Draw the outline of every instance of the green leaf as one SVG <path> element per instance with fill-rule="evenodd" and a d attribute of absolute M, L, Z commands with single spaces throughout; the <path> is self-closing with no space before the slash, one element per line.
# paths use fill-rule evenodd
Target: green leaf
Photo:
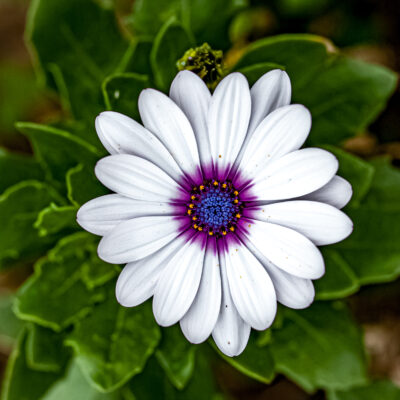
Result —
<path fill-rule="evenodd" d="M 92 385 L 101 391 L 107 392 L 115 390 L 124 384 L 133 376 L 141 372 L 148 358 L 152 354 L 160 339 L 160 331 L 153 317 L 150 304 L 146 303 L 140 306 L 132 308 L 125 308 L 118 304 L 115 298 L 114 283 L 110 288 L 107 300 L 93 309 L 93 313 L 77 324 L 74 331 L 68 337 L 66 343 L 73 347 L 77 362 L 86 378 L 90 381 Z"/>
<path fill-rule="evenodd" d="M 67 196 L 71 203 L 77 206 L 79 206 L 96 197 L 100 197 L 109 193 L 108 189 L 106 188 L 99 182 L 94 173 L 94 168 L 91 166 L 87 166 L 83 164 L 79 164 L 69 170 L 66 175 Z"/>
<path fill-rule="evenodd" d="M 52 235 L 45 237 L 39 237 L 37 230 L 33 226 L 35 221 L 40 211 L 54 201 L 60 202 L 60 198 L 53 188 L 44 183 L 33 181 L 24 181 L 8 188 L 0 198 L 0 222 L 2 228 L 0 232 L 0 266 L 6 267 L 17 261 L 33 259 L 40 255 L 52 245 L 59 237 Z"/>
<path fill-rule="evenodd" d="M 119 392 L 107 393 L 107 394 L 99 392 L 91 386 L 89 384 L 83 376 L 76 362 L 73 362 L 70 366 L 65 377 L 54 385 L 44 397 L 43 400 L 123 400 Z"/>
<path fill-rule="evenodd" d="M 44 173 L 39 163 L 30 156 L 12 153 L 0 148 L 0 171 L 7 171 L 7 173 L 3 173 L 0 182 L 0 194 L 9 187 L 24 180 L 42 180 L 44 177 Z"/>
<path fill-rule="evenodd" d="M 271 382 L 275 376 L 275 367 L 270 348 L 267 346 L 262 347 L 258 345 L 253 331 L 246 348 L 242 354 L 236 357 L 230 357 L 226 356 L 217 349 L 213 342 L 213 346 L 221 356 L 226 361 L 231 365 L 242 373 L 250 377 L 251 378 L 267 384 Z"/>
<path fill-rule="evenodd" d="M 220 49 L 224 50 L 229 48 L 230 42 L 228 35 L 229 30 L 229 26 L 233 18 L 236 14 L 247 6 L 249 2 L 245 0 L 183 0 L 182 5 L 182 20 L 184 24 L 190 28 L 195 36 L 197 44 L 201 44 L 205 42 L 209 43 L 214 49 Z"/>
<path fill-rule="evenodd" d="M 34 0 L 31 5 L 29 12 L 26 33 L 27 40 L 36 59 L 37 69 L 43 81 L 57 90 L 63 98 L 63 102 L 76 118 L 83 118 L 91 121 L 102 109 L 100 87 L 106 76 L 116 71 L 127 47 L 127 43 L 119 32 L 113 11 L 105 9 L 91 0 Z"/>
<path fill-rule="evenodd" d="M 248 66 L 242 67 L 236 71 L 240 72 L 245 75 L 248 81 L 250 86 L 251 86 L 264 74 L 272 70 L 277 69 L 285 70 L 285 66 L 273 63 L 263 62 L 264 63 L 255 64 Z"/>
<path fill-rule="evenodd" d="M 26 346 L 26 361 L 29 368 L 33 370 L 45 372 L 55 372 L 55 373 L 63 371 L 65 367 L 70 354 L 67 348 L 63 346 L 64 335 L 42 327 L 34 324 L 30 324 L 27 326 L 28 332 Z"/>
<path fill-rule="evenodd" d="M 400 388 L 396 386 L 392 383 L 388 381 L 377 381 L 365 386 L 357 388 L 351 389 L 348 391 L 333 391 L 329 392 L 327 396 L 328 400 L 376 400 L 380 399 L 385 400 L 400 400 Z"/>
<path fill-rule="evenodd" d="M 154 357 L 150 358 L 143 372 L 132 379 L 129 384 L 129 388 L 133 394 L 135 399 L 146 400 L 162 399 L 165 400 L 202 400 L 206 399 L 215 400 L 220 399 L 212 369 L 212 366 L 208 357 L 208 348 L 203 345 L 197 353 L 196 362 L 196 366 L 192 378 L 188 384 L 184 389 L 179 391 L 172 385 L 160 366 L 156 361 Z"/>
<path fill-rule="evenodd" d="M 108 77 L 103 83 L 102 89 L 107 110 L 111 110 L 119 112 L 129 116 L 137 120 L 140 120 L 139 110 L 138 109 L 138 100 L 140 92 L 144 89 L 150 87 L 149 80 L 147 76 L 134 73 L 126 73 L 122 74 L 114 75 Z"/>
<path fill-rule="evenodd" d="M 142 75 L 149 75 L 151 72 L 150 57 L 153 41 L 149 39 L 136 37 L 132 42 L 125 55 L 121 65 L 120 70 L 121 70 L 127 73 L 134 73 Z"/>
<path fill-rule="evenodd" d="M 400 240 L 400 225 L 392 222 L 399 220 L 400 216 L 400 171 L 392 167 L 388 161 L 384 159 L 373 162 L 375 173 L 369 191 L 359 206 L 349 207 L 346 211 L 354 224 L 354 231 L 348 239 L 333 246 L 340 254 L 343 259 L 350 265 L 361 284 L 385 282 L 395 279 L 400 273 L 400 250 L 398 244 Z"/>
<path fill-rule="evenodd" d="M 344 390 L 350 387 L 366 383 L 366 368 L 362 337 L 360 330 L 350 316 L 343 303 L 316 302 L 309 309 L 298 311 L 284 309 L 284 320 L 281 328 L 273 332 L 270 347 L 275 363 L 277 372 L 283 373 L 307 391 L 311 392 L 321 388 L 328 388 L 340 390 Z"/>
<path fill-rule="evenodd" d="M 47 257 L 38 261 L 35 266 L 35 272 L 19 289 L 15 305 L 15 310 L 19 318 L 50 328 L 56 331 L 60 331 L 86 315 L 90 312 L 94 304 L 104 300 L 106 295 L 102 287 L 93 291 L 89 290 L 83 279 L 83 266 L 89 262 L 90 255 L 96 252 L 97 240 L 91 235 L 81 232 L 62 239 L 54 249 L 50 251 Z"/>
<path fill-rule="evenodd" d="M 17 319 L 17 318 L 12 310 L 14 295 L 10 293 L 1 293 L 0 296 L 0 348 L 8 348 L 12 346 L 20 331 L 21 331 L 22 325 L 21 321 Z"/>
<path fill-rule="evenodd" d="M 178 389 L 183 389 L 190 379 L 193 373 L 195 364 L 195 353 L 196 347 L 189 343 L 183 335 L 178 324 L 163 330 L 163 335 L 161 343 L 156 352 L 156 356 L 159 363 L 164 370 L 173 385 Z"/>
<path fill-rule="evenodd" d="M 53 203 L 51 203 L 48 207 L 44 208 L 39 214 L 36 221 L 35 220 L 34 227 L 38 230 L 41 237 L 61 232 L 64 234 L 67 234 L 78 229 L 78 225 L 76 222 L 76 215 L 77 209 L 73 206 L 62 206 L 60 207 Z"/>
<path fill-rule="evenodd" d="M 20 335 L 18 342 L 8 362 L 4 381 L 2 389 L 2 400 L 41 400 L 46 392 L 57 380 L 61 378 L 62 374 L 51 372 L 42 372 L 33 370 L 28 367 L 26 360 L 26 352 L 25 354 L 27 330 L 23 330 Z"/>
<path fill-rule="evenodd" d="M 181 58 L 187 49 L 191 48 L 194 44 L 193 40 L 188 32 L 175 18 L 171 18 L 162 26 L 155 39 L 151 52 L 150 59 L 155 82 L 159 89 L 166 92 L 168 91 L 171 83 L 178 71 L 176 64 L 180 57 Z"/>
<path fill-rule="evenodd" d="M 32 143 L 35 155 L 46 171 L 48 175 L 48 179 L 53 179 L 60 182 L 65 182 L 65 175 L 70 168 L 75 167 L 78 163 L 82 163 L 93 166 L 96 161 L 102 154 L 92 145 L 66 131 L 48 126 L 31 123 L 20 122 L 15 125 L 21 132 L 28 136 Z"/>
<path fill-rule="evenodd" d="M 162 0 L 141 0 L 135 2 L 132 15 L 129 20 L 131 26 L 135 33 L 139 34 L 144 37 L 154 37 L 158 33 L 159 27 L 166 23 L 170 18 L 175 18 L 181 22 L 185 27 L 193 32 L 196 38 L 196 42 L 200 44 L 207 42 L 216 49 L 225 49 L 229 47 L 228 28 L 231 21 L 236 13 L 248 5 L 248 1 L 243 0 L 172 0 L 167 2 Z M 182 53 L 178 58 L 184 54 Z"/>
<path fill-rule="evenodd" d="M 339 144 L 345 139 L 363 131 L 376 117 L 384 107 L 389 97 L 395 89 L 397 78 L 395 74 L 386 68 L 347 58 L 339 54 L 329 41 L 321 37 L 310 35 L 298 35 L 288 34 L 262 39 L 252 44 L 233 69 L 242 71 L 244 67 L 259 66 L 263 63 L 275 63 L 285 68 L 291 80 L 293 93 L 292 102 L 303 104 L 311 111 L 313 118 L 313 126 L 308 141 L 311 145 L 327 143 L 332 144 Z M 258 68 L 259 76 L 268 71 Z M 255 78 L 253 72 L 252 81 Z"/>

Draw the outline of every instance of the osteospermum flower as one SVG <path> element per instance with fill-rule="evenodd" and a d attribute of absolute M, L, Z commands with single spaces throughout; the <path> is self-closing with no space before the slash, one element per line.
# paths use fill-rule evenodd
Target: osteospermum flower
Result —
<path fill-rule="evenodd" d="M 289 105 L 291 96 L 290 80 L 284 71 L 274 70 L 261 77 L 250 90 L 245 77 L 239 73 L 233 73 L 222 79 L 212 96 L 200 77 L 188 71 L 179 72 L 171 86 L 169 97 L 153 89 L 144 89 L 139 98 L 139 109 L 144 127 L 126 116 L 113 112 L 104 112 L 96 119 L 96 127 L 100 140 L 111 155 L 100 160 L 94 169 L 98 179 L 114 193 L 89 201 L 78 211 L 78 223 L 90 232 L 103 236 L 98 248 L 99 257 L 110 263 L 127 263 L 119 277 L 116 288 L 117 299 L 123 306 L 134 307 L 153 296 L 153 310 L 156 321 L 162 326 L 171 326 L 179 321 L 183 333 L 190 342 L 200 343 L 212 335 L 219 349 L 228 356 L 239 355 L 246 346 L 251 329 L 264 330 L 270 326 L 275 317 L 278 301 L 288 307 L 298 309 L 308 307 L 314 299 L 313 279 L 319 279 L 324 273 L 324 261 L 317 247 L 340 241 L 352 232 L 352 222 L 340 209 L 349 201 L 352 191 L 349 183 L 336 175 L 339 161 L 330 153 L 318 148 L 300 149 L 309 134 L 311 123 L 310 112 L 302 105 Z"/>

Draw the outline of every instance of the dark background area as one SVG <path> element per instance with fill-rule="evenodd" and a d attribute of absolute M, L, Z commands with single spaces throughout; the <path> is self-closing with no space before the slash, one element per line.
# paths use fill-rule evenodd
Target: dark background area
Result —
<path fill-rule="evenodd" d="M 234 45 L 232 55 L 248 43 L 262 37 L 283 33 L 309 33 L 326 36 L 346 54 L 356 58 L 386 66 L 396 71 L 400 71 L 400 1 L 378 0 L 277 0 L 273 1 L 252 1 L 253 8 L 241 14 L 233 23 L 231 34 Z M 28 0 L 0 0 L 0 146 L 21 152 L 30 152 L 29 143 L 15 131 L 13 124 L 20 119 L 43 123 L 55 121 L 61 117 L 61 108 L 55 95 L 37 86 L 35 76 L 23 38 Z M 349 299 L 355 317 L 362 325 L 365 331 L 365 341 L 370 360 L 371 376 L 378 378 L 388 378 L 400 386 L 400 283 L 394 283 L 365 288 Z M 385 154 L 391 157 L 395 165 L 400 166 L 400 93 L 398 89 L 383 113 L 371 126 L 368 132 L 359 132 L 359 136 L 343 143 L 343 148 L 364 158 Z M 216 362 L 215 369 L 221 388 L 235 399 L 281 400 L 324 399 L 323 392 L 310 396 L 283 377 L 279 377 L 269 386 L 262 385 L 245 377 L 225 363 Z M 0 273 L 0 292 L 15 290 L 31 270 L 30 265 Z M 120 16 L 130 11 L 132 0 L 116 0 Z M 2 374 L 10 348 L 0 346 L 0 374 Z"/>

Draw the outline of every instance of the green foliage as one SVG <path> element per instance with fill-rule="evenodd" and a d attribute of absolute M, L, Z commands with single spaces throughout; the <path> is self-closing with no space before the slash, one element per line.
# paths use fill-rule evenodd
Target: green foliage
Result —
<path fill-rule="evenodd" d="M 28 366 L 27 361 L 26 347 L 27 339 L 27 331 L 23 330 L 20 335 L 18 342 L 11 356 L 7 367 L 5 381 L 2 390 L 2 400 L 40 400 L 46 392 L 56 381 L 62 377 L 62 373 L 48 372 L 44 372 L 32 369 Z"/>
<path fill-rule="evenodd" d="M 96 307 L 91 315 L 79 322 L 73 333 L 68 335 L 66 343 L 73 347 L 77 362 L 86 377 L 98 390 L 108 392 L 120 387 L 133 376 L 142 371 L 148 357 L 152 354 L 160 339 L 160 330 L 152 317 L 152 313 L 148 303 L 134 308 L 128 309 L 120 306 L 115 299 L 113 284 L 111 286 L 106 301 Z"/>
<path fill-rule="evenodd" d="M 18 335 L 22 327 L 22 323 L 15 315 L 12 310 L 13 298 L 15 297 L 9 293 L 4 293 L 0 295 L 0 347 L 5 348 L 11 347 Z"/>
<path fill-rule="evenodd" d="M 79 233 L 65 238 L 44 258 L 38 261 L 35 266 L 35 273 L 23 284 L 18 293 L 15 305 L 15 310 L 19 318 L 37 323 L 42 326 L 50 328 L 56 331 L 60 331 L 88 314 L 94 304 L 105 300 L 106 294 L 102 287 L 98 290 L 89 290 L 83 278 L 85 265 L 90 262 L 90 253 L 95 252 L 96 244 L 91 235 Z"/>
<path fill-rule="evenodd" d="M 379 399 L 390 400 L 400 400 L 400 389 L 392 383 L 388 381 L 377 381 L 361 387 L 357 387 L 348 391 L 336 391 L 328 392 L 328 400 L 375 400 Z"/>
<path fill-rule="evenodd" d="M 74 117 L 90 120 L 104 108 L 101 102 L 101 84 L 107 75 L 117 71 L 121 59 L 127 48 L 127 43 L 119 33 L 114 15 L 112 10 L 106 10 L 90 0 L 34 0 L 30 8 L 26 36 L 36 60 L 37 68 L 41 75 L 42 80 L 47 82 L 49 86 L 55 88 L 62 97 L 65 107 L 71 112 Z"/>
<path fill-rule="evenodd" d="M 271 68 L 267 67 L 265 71 L 260 65 L 264 63 L 273 63 L 279 65 L 289 73 L 292 84 L 292 102 L 303 104 L 310 109 L 313 119 L 313 126 L 308 141 L 309 145 L 332 144 L 339 144 L 345 139 L 364 131 L 384 107 L 388 98 L 395 89 L 397 78 L 394 73 L 385 68 L 350 59 L 343 56 L 337 51 L 329 41 L 321 37 L 309 35 L 283 35 L 259 40 L 252 44 L 233 69 L 245 72 L 251 70 L 249 77 L 253 81 Z M 255 73 L 256 68 L 258 72 L 258 77 Z"/>
<path fill-rule="evenodd" d="M 60 202 L 60 197 L 56 191 L 50 186 L 45 183 L 37 181 L 24 181 L 8 188 L 0 197 L 0 222 L 2 228 L 0 232 L 0 269 L 9 265 L 15 262 L 33 258 L 39 255 L 50 246 L 54 244 L 57 239 L 53 234 L 45 237 L 40 237 L 34 226 L 37 216 L 42 209 L 46 207 L 52 202 Z"/>
<path fill-rule="evenodd" d="M 183 335 L 178 324 L 168 329 L 163 329 L 163 338 L 156 352 L 156 356 L 159 363 L 164 370 L 173 385 L 178 389 L 183 389 L 193 374 L 195 363 L 195 353 L 196 347 L 190 344 Z"/>
<path fill-rule="evenodd" d="M 103 94 L 106 106 L 107 109 L 119 112 L 129 116 L 136 120 L 140 119 L 137 100 L 141 91 L 146 88 L 150 87 L 149 78 L 145 75 L 141 75 L 134 73 L 122 73 L 124 74 L 110 75 L 103 83 Z"/>

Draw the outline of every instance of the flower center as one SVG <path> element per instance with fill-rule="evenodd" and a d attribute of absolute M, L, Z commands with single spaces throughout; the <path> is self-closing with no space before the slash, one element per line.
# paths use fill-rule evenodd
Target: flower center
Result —
<path fill-rule="evenodd" d="M 243 205 L 239 197 L 239 192 L 235 189 L 230 181 L 221 182 L 217 180 L 206 181 L 199 186 L 193 187 L 191 193 L 191 202 L 188 207 L 187 214 L 192 218 L 192 228 L 198 231 L 203 231 L 210 235 L 223 236 L 230 232 L 234 232 L 238 221 L 242 215 Z"/>

